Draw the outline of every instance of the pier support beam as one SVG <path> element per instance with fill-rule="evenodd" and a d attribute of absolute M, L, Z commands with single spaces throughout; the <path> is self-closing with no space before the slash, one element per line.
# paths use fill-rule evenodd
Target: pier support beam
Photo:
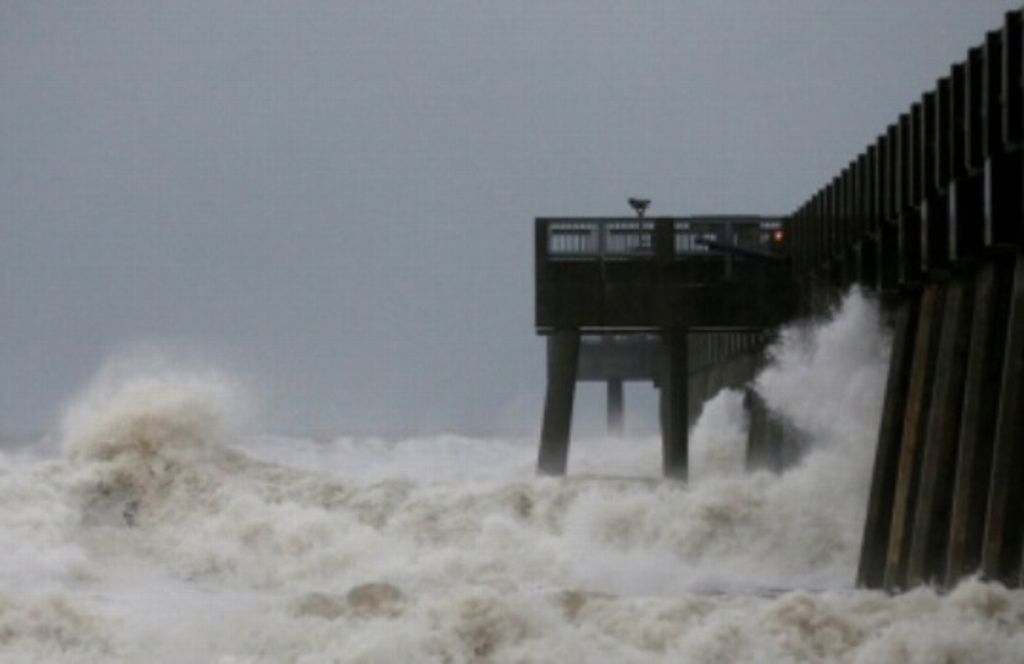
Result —
<path fill-rule="evenodd" d="M 921 474 L 920 469 L 923 443 L 927 430 L 929 408 L 945 292 L 941 284 L 928 284 L 922 291 L 909 385 L 907 393 L 899 455 L 899 463 L 892 507 L 892 518 L 885 569 L 884 586 L 892 590 L 906 588 L 906 563 L 908 558 L 912 521 L 916 511 L 916 502 Z"/>
<path fill-rule="evenodd" d="M 562 329 L 549 336 L 547 342 L 547 388 L 538 462 L 538 473 L 554 475 L 566 474 L 567 465 L 580 342 L 580 333 L 574 329 Z"/>
<path fill-rule="evenodd" d="M 904 414 L 909 387 L 920 302 L 920 294 L 914 293 L 906 297 L 897 307 L 894 318 L 894 334 L 874 466 L 857 579 L 857 584 L 862 587 L 879 588 L 883 586 L 891 525 L 893 501 L 898 473 Z"/>
<path fill-rule="evenodd" d="M 682 330 L 673 330 L 664 332 L 663 341 L 666 360 L 661 385 L 661 407 L 663 454 L 663 471 L 665 476 L 686 481 L 688 470 L 688 384 L 689 364 L 687 334 Z"/>
<path fill-rule="evenodd" d="M 942 287 L 946 292 L 941 331 L 938 343 L 926 433 L 923 442 L 921 475 L 907 566 L 907 584 L 912 586 L 941 579 L 947 549 L 957 455 L 957 450 L 971 322 L 973 299 L 972 285 L 968 277 L 958 276 Z"/>
<path fill-rule="evenodd" d="M 1011 262 L 998 257 L 981 265 L 974 279 L 974 303 L 959 435 L 958 452 L 944 584 L 950 588 L 962 577 L 977 572 L 981 564 L 981 547 L 991 472 L 992 448 L 998 404 L 1008 317 L 1007 306 L 1013 266 Z"/>
<path fill-rule="evenodd" d="M 1008 304 L 1009 315 L 999 403 L 995 432 L 991 479 L 987 515 L 983 540 L 982 567 L 984 576 L 1015 587 L 1021 584 L 1022 544 L 1024 512 L 1024 486 L 1020 480 L 1024 470 L 1024 252 L 1018 251 L 1015 260 L 1013 283 Z"/>
<path fill-rule="evenodd" d="M 746 468 L 748 472 L 762 470 L 781 471 L 783 466 L 782 449 L 784 432 L 780 423 L 771 413 L 763 398 L 753 387 L 747 386 L 744 390 L 744 404 L 749 418 Z"/>
<path fill-rule="evenodd" d="M 622 438 L 624 434 L 624 387 L 623 380 L 619 378 L 612 378 L 607 381 L 607 423 L 609 435 Z"/>

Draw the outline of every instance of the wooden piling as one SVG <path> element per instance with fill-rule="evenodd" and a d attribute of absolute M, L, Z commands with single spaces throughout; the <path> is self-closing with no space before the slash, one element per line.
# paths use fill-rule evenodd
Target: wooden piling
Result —
<path fill-rule="evenodd" d="M 688 348 L 686 332 L 681 330 L 665 331 L 663 336 L 664 350 L 666 359 L 661 387 L 662 432 L 663 444 L 663 473 L 667 477 L 686 481 L 688 470 Z"/>
<path fill-rule="evenodd" d="M 622 438 L 624 434 L 624 385 L 622 380 L 618 378 L 612 378 L 607 381 L 607 419 L 608 433 L 613 436 Z"/>
<path fill-rule="evenodd" d="M 538 460 L 538 472 L 551 475 L 563 475 L 566 471 L 567 465 L 580 342 L 580 331 L 573 329 L 561 329 L 549 335 L 547 342 L 547 391 Z"/>
<path fill-rule="evenodd" d="M 892 506 L 892 517 L 884 577 L 884 587 L 893 590 L 906 587 L 906 565 L 909 549 L 911 529 L 920 479 L 920 464 L 924 438 L 927 430 L 929 406 L 944 299 L 944 290 L 941 285 L 930 283 L 923 287 L 909 384 L 906 400 L 899 456 L 899 464 Z"/>
<path fill-rule="evenodd" d="M 959 579 L 978 570 L 981 563 L 981 547 L 992 461 L 992 441 L 994 437 L 1008 318 L 1006 306 L 1012 274 L 1012 263 L 996 257 L 979 266 L 974 281 L 974 311 L 972 320 L 961 417 L 949 539 L 944 579 L 946 587 L 953 586 Z"/>
<path fill-rule="evenodd" d="M 973 297 L 972 283 L 964 276 L 952 278 L 947 285 L 943 317 L 937 351 L 926 433 L 923 442 L 921 474 L 907 566 L 907 584 L 914 585 L 941 579 L 948 538 L 959 429 L 971 325 Z"/>
<path fill-rule="evenodd" d="M 910 294 L 897 305 L 894 316 L 894 328 L 889 367 L 880 425 L 857 579 L 858 586 L 876 588 L 883 586 L 892 517 L 892 506 L 899 466 L 904 416 L 913 360 L 920 301 L 919 291 Z"/>
<path fill-rule="evenodd" d="M 1014 277 L 1008 305 L 1009 318 L 994 442 L 991 479 L 982 551 L 982 570 L 985 577 L 998 580 L 1014 588 L 1020 583 L 1024 521 L 1024 484 L 1020 481 L 1024 468 L 1024 373 L 1024 252 L 1018 251 L 1015 258 Z"/>

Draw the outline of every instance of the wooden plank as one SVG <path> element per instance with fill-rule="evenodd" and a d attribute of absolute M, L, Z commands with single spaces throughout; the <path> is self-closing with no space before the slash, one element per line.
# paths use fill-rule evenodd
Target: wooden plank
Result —
<path fill-rule="evenodd" d="M 913 111 L 900 115 L 897 126 L 896 157 L 895 172 L 897 188 L 896 193 L 896 214 L 902 216 L 904 211 L 914 206 L 917 202 L 912 195 L 913 190 L 914 134 L 912 126 Z"/>
<path fill-rule="evenodd" d="M 962 577 L 974 573 L 980 568 L 982 541 L 990 478 L 994 436 L 1007 327 L 1007 303 L 1012 275 L 1012 262 L 997 257 L 980 265 L 974 278 L 974 306 L 960 426 L 950 532 L 944 580 L 945 586 L 952 586 Z"/>
<path fill-rule="evenodd" d="M 983 245 L 987 248 L 1012 246 L 1021 240 L 1020 228 L 1022 209 L 1022 181 L 1024 174 L 1020 152 L 1006 154 L 995 154 L 986 161 L 984 173 L 984 204 Z"/>
<path fill-rule="evenodd" d="M 1002 92 L 1003 96 L 1002 113 L 1002 131 L 1004 143 L 1010 146 L 1020 146 L 1024 139 L 1024 37 L 1024 10 L 1007 12 L 1003 33 Z"/>
<path fill-rule="evenodd" d="M 942 578 L 948 539 L 959 429 L 971 325 L 973 298 L 973 283 L 965 276 L 956 276 L 941 287 L 946 290 L 944 310 L 929 408 L 927 429 L 924 440 L 921 476 L 907 569 L 907 583 L 912 586 Z"/>
<path fill-rule="evenodd" d="M 982 250 L 984 230 L 983 218 L 983 178 L 979 175 L 971 173 L 953 181 L 950 185 L 947 205 L 950 258 L 954 261 L 959 262 L 978 258 Z"/>
<path fill-rule="evenodd" d="M 1003 35 L 1001 31 L 991 31 L 987 33 L 983 51 L 982 96 L 981 118 L 982 126 L 982 160 L 1003 152 L 1003 135 L 1002 98 L 1003 74 Z"/>
<path fill-rule="evenodd" d="M 872 176 L 871 169 L 873 161 L 873 147 L 870 147 L 859 155 L 855 163 L 853 184 L 852 199 L 853 231 L 851 241 L 855 242 L 861 239 L 869 232 L 871 211 L 870 184 Z"/>
<path fill-rule="evenodd" d="M 941 142 L 938 137 L 939 127 L 938 116 L 943 106 L 937 92 L 929 92 L 924 95 L 920 107 L 920 118 L 916 121 L 919 126 L 920 142 L 918 149 L 919 159 L 921 198 L 920 212 L 921 216 L 921 266 L 924 271 L 948 268 L 950 264 L 947 201 L 944 181 L 941 190 L 938 181 L 938 150 Z"/>
<path fill-rule="evenodd" d="M 914 347 L 920 302 L 920 291 L 914 291 L 901 300 L 895 311 L 893 340 L 873 471 L 857 578 L 857 584 L 862 587 L 879 588 L 883 587 L 893 510 L 893 503 L 901 453 L 903 425 L 914 355 Z"/>
<path fill-rule="evenodd" d="M 923 287 L 913 354 L 913 360 L 904 416 L 898 473 L 893 501 L 893 509 L 884 581 L 884 586 L 891 590 L 907 588 L 906 569 L 912 520 L 916 510 L 923 442 L 927 432 L 929 405 L 934 374 L 937 345 L 943 309 L 943 290 L 938 284 L 929 284 Z"/>
<path fill-rule="evenodd" d="M 934 92 L 929 92 L 922 96 L 921 100 L 915 103 L 911 109 L 910 182 L 910 192 L 909 197 L 912 205 L 916 206 L 923 202 L 926 196 L 926 184 L 931 163 L 928 159 L 931 150 L 930 141 L 927 133 L 930 116 L 928 104 L 929 98 L 934 105 Z"/>
<path fill-rule="evenodd" d="M 1016 240 L 1021 211 L 1021 188 L 1022 170 L 1019 155 L 1008 154 L 1006 130 L 1013 126 L 1005 120 L 1005 107 L 1016 83 L 1009 77 L 1019 77 L 1020 62 L 1015 63 L 1011 71 L 1004 71 L 1004 67 L 1013 60 L 1008 50 L 1014 46 L 1007 43 L 1007 38 L 1017 42 L 1016 57 L 1020 58 L 1020 42 L 1019 24 L 1013 29 L 1015 21 L 1009 21 L 1005 31 L 993 31 L 988 33 L 984 47 L 982 109 L 984 173 L 984 224 L 983 245 L 987 247 L 1011 244 Z"/>
<path fill-rule="evenodd" d="M 1009 318 L 993 453 L 992 470 L 982 554 L 982 569 L 985 576 L 1015 586 L 1019 583 L 1021 574 L 1022 542 L 1024 523 L 1024 484 L 1020 480 L 1024 470 L 1024 373 L 1024 252 L 1018 252 L 1015 258 L 1014 277 L 1008 305 Z"/>
<path fill-rule="evenodd" d="M 963 261 L 977 257 L 981 249 L 983 238 L 983 225 L 980 220 L 983 209 L 983 181 L 980 174 L 983 167 L 981 119 L 982 115 L 983 50 L 979 47 L 970 50 L 967 62 L 953 66 L 951 70 L 951 117 L 953 134 L 950 138 L 952 181 L 949 186 L 947 206 L 948 214 L 949 250 L 952 261 Z"/>
<path fill-rule="evenodd" d="M 968 140 L 967 117 L 968 100 L 967 79 L 967 63 L 957 63 L 951 67 L 949 79 L 950 87 L 948 102 L 950 126 L 950 132 L 946 139 L 949 156 L 949 171 L 946 182 L 961 177 L 968 169 L 966 154 Z"/>
<path fill-rule="evenodd" d="M 965 107 L 964 111 L 965 135 L 964 154 L 966 171 L 980 171 L 984 165 L 984 142 L 983 119 L 984 93 L 984 48 L 976 47 L 969 51 L 965 69 Z"/>
<path fill-rule="evenodd" d="M 924 275 L 923 268 L 921 239 L 922 241 L 922 217 L 920 208 L 909 208 L 902 212 L 897 222 L 899 254 L 898 280 L 902 286 L 914 286 L 920 283 Z"/>
<path fill-rule="evenodd" d="M 899 252 L 900 257 L 898 271 L 900 285 L 911 286 L 919 283 L 922 275 L 921 254 L 921 221 L 918 207 L 919 199 L 915 197 L 914 187 L 916 166 L 914 117 L 918 114 L 913 110 L 921 105 L 916 103 L 910 112 L 900 116 L 898 136 L 898 154 L 897 173 L 899 184 L 897 193 L 898 199 L 898 215 L 897 219 Z"/>
<path fill-rule="evenodd" d="M 940 191 L 944 190 L 952 178 L 952 163 L 953 125 L 952 114 L 953 106 L 952 102 L 953 88 L 951 77 L 947 76 L 938 81 L 936 91 L 936 98 L 933 111 L 934 132 L 932 136 L 934 158 L 932 171 L 930 175 L 931 187 Z"/>
<path fill-rule="evenodd" d="M 870 288 L 877 288 L 878 280 L 878 243 L 874 236 L 870 236 L 856 244 L 856 248 L 858 267 L 858 282 L 861 284 Z"/>
<path fill-rule="evenodd" d="M 878 281 L 880 290 L 884 292 L 892 292 L 899 288 L 899 268 L 900 264 L 899 239 L 899 227 L 894 222 L 887 220 L 880 224 L 878 235 L 878 262 L 879 270 Z"/>

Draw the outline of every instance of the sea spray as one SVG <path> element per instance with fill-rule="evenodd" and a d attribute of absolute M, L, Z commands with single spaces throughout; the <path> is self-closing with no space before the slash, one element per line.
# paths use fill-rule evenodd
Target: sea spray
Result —
<path fill-rule="evenodd" d="M 83 472 L 84 520 L 137 525 L 142 521 L 168 518 L 168 512 L 181 507 L 181 499 L 169 499 L 187 494 L 201 498 L 204 493 L 198 485 L 217 481 L 212 477 L 199 471 L 203 466 L 231 455 L 227 446 L 237 440 L 231 417 L 238 409 L 237 398 L 228 381 L 216 376 L 165 372 L 147 375 L 127 375 L 120 369 L 104 371 L 69 409 L 62 426 L 62 449 L 64 457 Z"/>
<path fill-rule="evenodd" d="M 749 416 L 744 407 L 744 396 L 741 390 L 723 389 L 704 404 L 699 418 L 690 435 L 690 446 L 691 478 L 698 483 L 712 477 L 735 476 L 744 473 L 746 462 L 746 451 L 749 423 Z"/>
<path fill-rule="evenodd" d="M 126 453 L 140 452 L 146 454 L 202 449 L 237 441 L 244 415 L 247 411 L 244 391 L 239 384 L 223 375 L 210 371 L 190 371 L 171 367 L 170 361 L 158 355 L 131 353 L 106 363 L 83 391 L 67 408 L 61 427 L 62 446 L 64 454 L 78 459 L 109 460 Z"/>
<path fill-rule="evenodd" d="M 784 332 L 760 384 L 770 406 L 813 435 L 801 463 L 781 473 L 742 474 L 743 419 L 739 393 L 724 392 L 708 407 L 693 433 L 694 468 L 688 484 L 660 478 L 658 438 L 585 440 L 586 457 L 564 479 L 534 476 L 535 440 L 491 440 L 449 435 L 393 441 L 344 437 L 323 443 L 247 434 L 235 421 L 231 382 L 203 372 L 128 372 L 92 385 L 65 418 L 60 457 L 7 459 L 0 466 L 0 497 L 12 508 L 0 513 L 0 541 L 22 553 L 0 560 L 0 662 L 396 662 L 854 662 L 1017 662 L 1024 647 L 1024 593 L 969 579 L 945 596 L 924 588 L 896 597 L 852 588 L 885 362 L 885 335 L 871 299 L 855 292 L 820 326 Z"/>
<path fill-rule="evenodd" d="M 756 379 L 755 386 L 770 408 L 786 417 L 791 423 L 810 434 L 816 447 L 848 447 L 873 454 L 871 447 L 876 435 L 882 400 L 885 373 L 888 364 L 890 335 L 883 324 L 877 301 L 860 288 L 854 287 L 825 321 L 814 324 L 799 324 L 783 328 L 776 343 L 769 348 L 770 363 Z"/>

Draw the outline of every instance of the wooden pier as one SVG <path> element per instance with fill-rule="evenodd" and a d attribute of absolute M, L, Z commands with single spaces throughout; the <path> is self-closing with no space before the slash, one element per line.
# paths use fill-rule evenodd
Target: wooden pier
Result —
<path fill-rule="evenodd" d="M 696 403 L 730 381 L 741 386 L 756 370 L 759 354 L 774 327 L 791 318 L 812 313 L 856 283 L 878 292 L 893 323 L 893 343 L 857 581 L 861 586 L 900 590 L 924 583 L 949 586 L 970 573 L 1020 588 L 1024 571 L 1024 369 L 1024 15 L 1015 10 L 975 48 L 810 199 L 786 218 L 538 219 L 536 223 L 537 331 L 548 338 L 548 388 L 538 467 L 544 473 L 566 471 L 574 385 L 577 380 L 608 380 L 610 410 L 619 422 L 622 380 L 654 380 L 661 390 L 665 475 L 686 478 L 687 430 Z M 779 455 L 751 436 L 751 464 Z M 758 395 L 750 395 L 752 420 L 770 422 L 770 413 L 757 414 Z"/>
<path fill-rule="evenodd" d="M 566 471 L 576 381 L 607 381 L 610 431 L 621 431 L 624 381 L 651 381 L 660 388 L 664 472 L 669 477 L 686 478 L 688 461 L 688 429 L 701 403 L 724 386 L 741 387 L 752 375 L 769 330 L 792 315 L 794 290 L 788 261 L 772 251 L 781 241 L 781 221 L 768 217 L 672 217 L 536 219 L 536 328 L 547 340 L 548 382 L 538 464 L 542 473 L 561 474 Z"/>
<path fill-rule="evenodd" d="M 924 583 L 949 586 L 974 572 L 1017 588 L 1021 583 L 1024 530 L 1024 412 L 1024 161 L 1024 50 L 1021 11 L 1007 13 L 1002 29 L 992 31 L 958 63 L 839 174 L 783 222 L 801 303 L 859 282 L 881 293 L 894 322 L 893 345 L 857 583 L 896 591 Z"/>

